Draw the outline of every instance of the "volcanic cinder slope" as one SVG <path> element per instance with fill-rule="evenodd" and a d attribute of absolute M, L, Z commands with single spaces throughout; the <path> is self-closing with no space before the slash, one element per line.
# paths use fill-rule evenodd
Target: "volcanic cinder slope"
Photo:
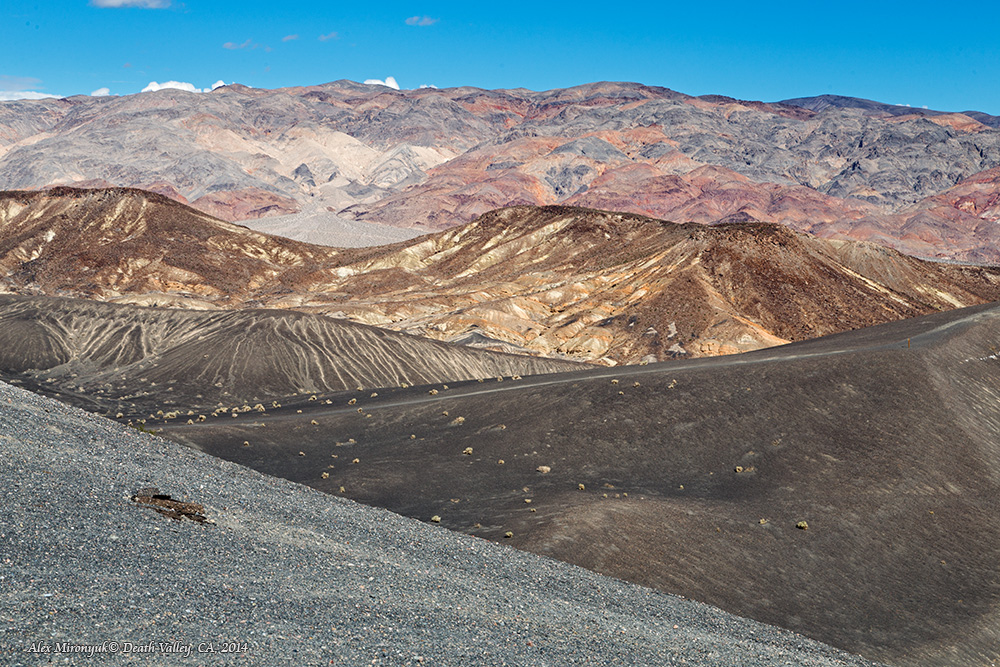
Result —
<path fill-rule="evenodd" d="M 401 91 L 341 81 L 315 86 L 267 90 L 231 85 L 203 94 L 166 90 L 127 96 L 0 103 L 0 189 L 40 188 L 54 185 L 123 186 L 150 188 L 226 220 L 252 220 L 280 214 L 298 214 L 267 228 L 322 239 L 318 221 L 327 216 L 335 229 L 346 219 L 430 230 L 460 225 L 496 207 L 520 204 L 565 204 L 627 211 L 680 221 L 715 222 L 736 214 L 826 236 L 872 239 L 913 254 L 981 262 L 999 262 L 997 212 L 992 206 L 976 208 L 958 193 L 951 204 L 927 199 L 990 180 L 988 199 L 997 195 L 996 181 L 983 175 L 1000 166 L 1000 119 L 979 112 L 945 113 L 828 96 L 769 104 L 712 95 L 698 97 L 641 84 L 602 82 L 553 91 L 485 90 L 470 87 Z"/>
<path fill-rule="evenodd" d="M 0 289 L 23 294 L 71 295 L 121 302 L 202 308 L 271 307 L 320 313 L 433 338 L 501 350 L 615 363 L 739 352 L 1000 298 L 1000 275 L 996 269 L 928 263 L 867 243 L 817 239 L 769 223 L 733 222 L 713 226 L 679 225 L 636 215 L 567 207 L 515 207 L 491 212 L 462 227 L 383 247 L 346 249 L 315 246 L 257 233 L 210 217 L 161 196 L 137 190 L 50 190 L 0 194 Z"/>
<path fill-rule="evenodd" d="M 84 300 L 0 295 L 0 367 L 2 376 L 93 410 L 115 414 L 121 411 L 139 419 L 149 410 L 209 412 L 214 406 L 247 407 L 288 395 L 502 376 L 576 370 L 580 363 L 476 350 L 317 315 L 275 310 L 202 311 L 115 305 Z"/>
<path fill-rule="evenodd" d="M 865 667 L 871 663 L 794 634 L 560 563 L 443 530 L 327 495 L 195 452 L 0 383 L 0 494 L 5 508 L 0 540 L 2 589 L 0 611 L 0 662 L 11 666 L 84 661 L 97 664 L 332 665 L 346 667 L 364 664 L 469 666 L 578 664 L 581 660 L 604 665 L 788 665 Z M 200 512 L 207 522 L 169 518 L 131 500 L 148 486 L 185 504 L 185 511 Z M 118 653 L 83 654 L 59 651 L 62 644 L 122 648 Z M 31 645 L 50 652 L 30 654 Z"/>
<path fill-rule="evenodd" d="M 299 399 L 267 414 L 239 420 L 217 417 L 190 426 L 176 419 L 149 424 L 165 436 L 262 471 L 425 520 L 437 515 L 444 526 L 571 562 L 596 571 L 716 605 L 728 611 L 788 628 L 841 648 L 896 665 L 979 666 L 1000 660 L 1000 480 L 996 466 L 1000 425 L 1000 306 L 994 304 L 947 312 L 737 356 L 451 385 L 321 396 L 334 404 Z"/>

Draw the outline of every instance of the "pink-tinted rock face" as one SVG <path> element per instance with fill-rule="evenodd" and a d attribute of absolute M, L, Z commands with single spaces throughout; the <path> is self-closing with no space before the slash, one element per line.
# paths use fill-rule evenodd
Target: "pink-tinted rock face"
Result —
<path fill-rule="evenodd" d="M 295 200 L 287 197 L 253 188 L 243 190 L 216 192 L 201 197 L 191 203 L 192 207 L 220 219 L 232 222 L 272 216 L 290 214 L 298 212 L 299 208 Z"/>
<path fill-rule="evenodd" d="M 830 96 L 770 104 L 713 95 L 698 97 L 640 84 L 602 82 L 553 91 L 457 89 L 399 91 L 340 81 L 322 85 L 272 90 L 230 86 L 205 94 L 165 91 L 107 99 L 0 103 L 0 189 L 33 189 L 51 185 L 124 186 L 150 189 L 224 219 L 238 221 L 302 211 L 331 211 L 344 218 L 431 231 L 465 224 L 487 211 L 501 206 L 568 204 L 620 210 L 685 222 L 744 220 L 775 222 L 822 236 L 869 239 L 920 255 L 1000 262 L 1000 251 L 990 228 L 997 207 L 989 200 L 998 187 L 992 171 L 1000 166 L 1000 119 L 976 112 L 943 113 Z M 954 201 L 939 199 L 954 190 Z"/>

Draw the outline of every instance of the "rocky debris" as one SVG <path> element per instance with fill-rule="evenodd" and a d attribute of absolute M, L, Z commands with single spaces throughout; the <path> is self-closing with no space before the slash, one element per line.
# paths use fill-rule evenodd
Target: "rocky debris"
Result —
<path fill-rule="evenodd" d="M 890 664 L 976 667 L 1000 657 L 1000 580 L 984 575 L 1000 560 L 1000 521 L 994 511 L 1000 482 L 995 464 L 1000 417 L 997 339 L 1000 305 L 994 303 L 915 318 L 736 356 L 525 378 L 517 383 L 463 383 L 448 390 L 449 412 L 468 416 L 464 428 L 451 428 L 424 386 L 396 396 L 379 410 L 379 428 L 369 428 L 348 411 L 333 407 L 321 418 L 331 431 L 357 436 L 359 453 L 371 466 L 338 466 L 329 483 L 345 485 L 353 499 L 423 519 L 447 508 L 448 526 L 498 542 L 510 530 L 518 547 L 757 618 Z M 312 456 L 299 460 L 284 454 L 293 447 L 329 457 L 329 435 L 294 430 L 268 434 L 270 456 L 232 446 L 241 435 L 221 426 L 208 430 L 170 423 L 163 425 L 165 436 L 254 466 L 266 474 L 318 483 Z M 477 457 L 458 455 L 473 446 Z"/>
<path fill-rule="evenodd" d="M 216 523 L 206 517 L 204 506 L 196 503 L 175 500 L 168 494 L 162 494 L 158 488 L 152 487 L 147 487 L 138 490 L 134 493 L 131 499 L 137 504 L 144 507 L 148 507 L 161 514 L 177 520 L 188 519 L 200 523 Z"/>

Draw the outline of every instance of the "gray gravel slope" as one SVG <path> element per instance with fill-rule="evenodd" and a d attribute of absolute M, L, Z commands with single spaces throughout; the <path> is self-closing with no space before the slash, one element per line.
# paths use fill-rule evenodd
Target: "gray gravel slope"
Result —
<path fill-rule="evenodd" d="M 723 613 L 717 609 L 611 579 L 578 568 L 421 523 L 249 470 L 0 383 L 0 494 L 5 510 L 0 517 L 0 665 L 68 664 L 441 665 L 868 665 L 873 664 L 794 634 Z M 131 502 L 133 492 L 148 486 L 204 506 L 214 525 L 168 518 Z M 152 651 L 98 655 L 30 653 L 32 643 L 57 651 L 56 642 L 85 645 L 119 642 Z M 224 642 L 246 643 L 245 653 L 196 653 L 203 642 L 221 652 Z M 191 654 L 166 652 L 158 642 L 191 648 Z"/>

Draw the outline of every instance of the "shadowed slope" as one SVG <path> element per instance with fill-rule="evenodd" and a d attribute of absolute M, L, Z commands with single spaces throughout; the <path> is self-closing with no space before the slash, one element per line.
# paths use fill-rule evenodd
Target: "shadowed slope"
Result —
<path fill-rule="evenodd" d="M 991 305 L 949 312 L 734 357 L 462 384 L 434 394 L 425 388 L 332 396 L 335 405 L 293 404 L 246 422 L 217 418 L 201 424 L 156 423 L 166 436 L 264 471 L 426 520 L 437 514 L 443 526 L 493 539 L 508 538 L 514 546 L 723 607 L 729 611 L 786 627 L 846 649 L 899 665 L 983 665 L 1000 659 L 1000 521 L 997 510 L 998 476 L 1000 306 Z"/>
<path fill-rule="evenodd" d="M 167 410 L 203 408 L 226 400 L 227 405 L 259 402 L 290 394 L 447 381 L 488 376 L 539 373 L 580 368 L 576 363 L 474 350 L 321 316 L 270 310 L 211 312 L 139 307 L 43 297 L 20 297 L 0 295 L 0 370 L 6 378 L 22 372 L 18 380 L 94 410 L 131 413 L 160 408 Z"/>

